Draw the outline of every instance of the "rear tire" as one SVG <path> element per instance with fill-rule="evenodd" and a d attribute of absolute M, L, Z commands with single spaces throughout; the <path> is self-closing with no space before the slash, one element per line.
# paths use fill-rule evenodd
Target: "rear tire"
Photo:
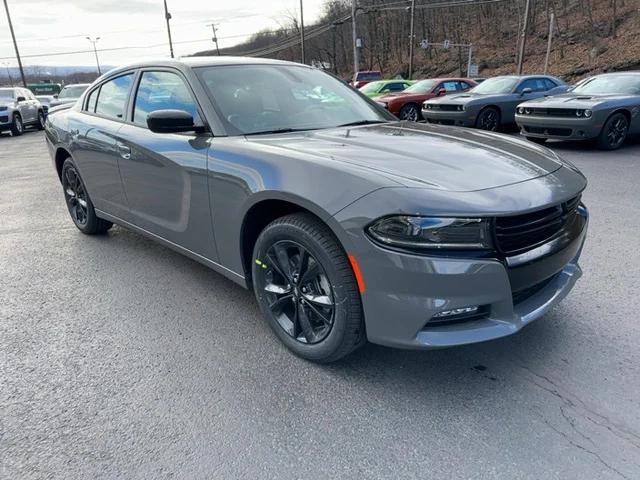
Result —
<path fill-rule="evenodd" d="M 416 122 L 422 119 L 422 116 L 420 110 L 417 105 L 413 104 L 407 104 L 400 109 L 399 116 L 400 120 L 405 120 L 409 121 Z"/>
<path fill-rule="evenodd" d="M 339 242 L 329 228 L 315 217 L 306 213 L 298 213 L 282 217 L 270 223 L 260 234 L 255 244 L 252 260 L 252 274 L 254 291 L 262 312 L 274 333 L 293 353 L 307 360 L 324 363 L 335 361 L 345 356 L 364 343 L 366 339 L 360 295 L 351 265 Z"/>
<path fill-rule="evenodd" d="M 107 221 L 97 217 L 95 210 L 84 184 L 76 167 L 71 158 L 67 158 L 62 166 L 61 179 L 63 191 L 68 209 L 72 219 L 77 228 L 83 233 L 88 235 L 101 234 L 109 230 L 113 226 L 112 222 Z"/>
<path fill-rule="evenodd" d="M 13 122 L 11 125 L 10 130 L 12 134 L 12 136 L 19 136 L 23 134 L 24 130 L 24 126 L 21 117 L 17 112 L 16 114 L 14 114 Z"/>
<path fill-rule="evenodd" d="M 43 111 L 39 111 L 38 114 L 38 119 L 36 125 L 37 129 L 40 130 L 44 130 L 45 126 L 45 117 Z"/>
<path fill-rule="evenodd" d="M 608 118 L 603 127 L 601 132 L 597 138 L 597 148 L 604 150 L 614 150 L 620 148 L 624 143 L 628 134 L 629 126 L 629 122 L 623 113 L 615 113 Z"/>
<path fill-rule="evenodd" d="M 490 131 L 498 131 L 500 126 L 501 116 L 499 110 L 493 107 L 486 107 L 479 113 L 477 117 L 475 126 L 479 129 Z"/>

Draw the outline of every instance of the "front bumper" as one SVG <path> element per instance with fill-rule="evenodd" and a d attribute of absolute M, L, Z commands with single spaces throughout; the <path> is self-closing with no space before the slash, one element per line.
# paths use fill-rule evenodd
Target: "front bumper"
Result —
<path fill-rule="evenodd" d="M 475 111 L 471 112 L 467 111 L 445 111 L 430 109 L 426 109 L 423 107 L 421 111 L 424 119 L 431 123 L 456 126 L 472 127 L 475 126 L 477 113 Z"/>
<path fill-rule="evenodd" d="M 366 290 L 362 296 L 368 340 L 374 343 L 400 348 L 429 349 L 476 343 L 511 335 L 542 316 L 568 294 L 582 273 L 578 261 L 586 236 L 588 217 L 587 208 L 580 208 L 581 224 L 579 232 L 571 242 L 559 250 L 550 252 L 542 251 L 538 257 L 533 250 L 527 257 L 512 261 L 495 258 L 466 258 L 426 256 L 391 251 L 369 242 L 368 251 L 359 251 L 357 257 L 366 282 Z M 440 312 L 479 305 L 479 314 L 474 317 L 447 322 L 433 319 Z"/>
<path fill-rule="evenodd" d="M 523 136 L 538 138 L 568 140 L 583 140 L 597 137 L 602 129 L 605 119 L 601 119 L 595 111 L 591 118 L 574 118 L 570 117 L 564 118 L 553 117 L 535 116 L 516 114 L 515 119 L 520 131 Z"/>

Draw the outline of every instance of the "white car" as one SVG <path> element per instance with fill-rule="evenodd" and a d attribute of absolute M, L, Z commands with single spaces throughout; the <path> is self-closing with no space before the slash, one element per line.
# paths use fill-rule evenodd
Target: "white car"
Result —
<path fill-rule="evenodd" d="M 34 126 L 40 130 L 44 129 L 45 119 L 45 113 L 44 108 L 40 101 L 36 99 L 32 92 L 28 89 L 17 87 L 11 88 L 0 88 L 0 132 L 10 130 L 13 136 L 18 136 L 22 134 L 26 126 Z"/>

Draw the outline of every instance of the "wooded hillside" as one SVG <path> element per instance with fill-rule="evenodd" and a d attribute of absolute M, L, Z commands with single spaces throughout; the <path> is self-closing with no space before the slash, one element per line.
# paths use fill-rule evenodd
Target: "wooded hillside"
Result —
<path fill-rule="evenodd" d="M 557 20 L 548 72 L 572 80 L 603 71 L 640 69 L 640 0 L 532 0 L 524 67 L 524 73 L 541 72 L 544 66 L 550 14 L 554 14 Z M 414 78 L 466 74 L 467 49 L 453 47 L 447 50 L 440 47 L 420 48 L 420 41 L 427 38 L 430 42 L 473 43 L 473 62 L 479 64 L 481 77 L 514 72 L 517 60 L 517 47 L 523 21 L 525 0 L 477 0 L 475 6 L 468 0 L 416 0 Z M 409 62 L 410 2 L 393 0 L 360 0 L 357 18 L 358 37 L 363 41 L 360 57 L 360 69 L 381 69 L 386 76 L 407 75 Z M 327 0 L 324 16 L 314 25 L 305 25 L 307 63 L 314 61 L 328 62 L 334 72 L 345 78 L 352 74 L 351 0 Z M 300 61 L 299 22 L 292 14 L 288 24 L 280 30 L 260 32 L 245 43 L 222 51 L 225 55 L 250 55 Z M 215 55 L 215 50 L 209 50 L 195 55 Z"/>

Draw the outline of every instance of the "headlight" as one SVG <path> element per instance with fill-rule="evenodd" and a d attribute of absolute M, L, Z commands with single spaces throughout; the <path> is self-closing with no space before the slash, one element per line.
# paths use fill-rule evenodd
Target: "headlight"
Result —
<path fill-rule="evenodd" d="M 468 218 L 449 218 L 405 216 L 392 216 L 379 219 L 367 228 L 368 234 L 376 240 L 387 245 L 400 247 L 438 249 L 488 249 L 492 247 L 490 230 L 488 221 L 482 219 Z"/>
<path fill-rule="evenodd" d="M 576 112 L 576 116 L 578 117 L 582 117 L 583 115 L 583 110 L 577 109 Z"/>
<path fill-rule="evenodd" d="M 388 108 L 388 103 L 384 102 L 376 101 L 377 104 L 382 107 L 386 109 Z"/>
<path fill-rule="evenodd" d="M 526 108 L 525 106 L 524 111 L 525 115 L 530 115 L 532 112 L 530 108 Z"/>
<path fill-rule="evenodd" d="M 523 114 L 524 112 L 524 108 L 522 107 L 518 107 L 517 109 L 517 113 L 519 114 Z"/>
<path fill-rule="evenodd" d="M 458 105 L 457 108 L 458 111 L 464 111 L 465 107 L 464 109 L 464 105 Z"/>
<path fill-rule="evenodd" d="M 592 110 L 587 109 L 585 110 L 584 111 L 584 115 L 586 118 L 590 118 L 592 115 Z"/>

